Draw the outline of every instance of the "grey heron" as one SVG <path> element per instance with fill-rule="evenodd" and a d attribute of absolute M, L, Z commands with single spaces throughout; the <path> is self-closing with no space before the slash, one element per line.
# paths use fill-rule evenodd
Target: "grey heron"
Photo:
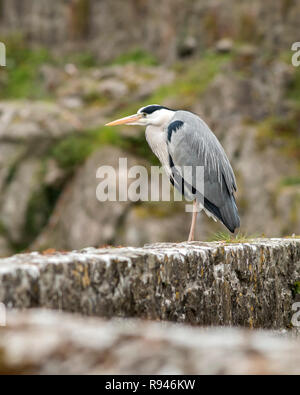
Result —
<path fill-rule="evenodd" d="M 203 209 L 208 216 L 223 223 L 232 233 L 240 226 L 240 221 L 234 194 L 237 188 L 234 173 L 225 152 L 217 138 L 204 121 L 194 113 L 187 111 L 170 109 L 160 105 L 154 104 L 140 108 L 137 113 L 106 124 L 106 126 L 113 126 L 125 124 L 146 126 L 146 139 L 151 149 L 158 158 L 169 177 L 172 184 L 186 197 L 193 198 L 193 210 L 192 221 L 188 241 L 194 241 L 197 212 Z M 195 168 L 198 166 L 203 168 L 202 178 L 203 190 L 198 189 L 197 176 L 194 172 L 187 180 L 183 171 L 184 167 Z"/>

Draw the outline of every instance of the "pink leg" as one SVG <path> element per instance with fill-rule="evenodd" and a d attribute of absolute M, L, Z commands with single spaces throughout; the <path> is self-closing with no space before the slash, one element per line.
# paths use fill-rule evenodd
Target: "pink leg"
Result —
<path fill-rule="evenodd" d="M 196 224 L 197 214 L 197 204 L 196 200 L 194 200 L 193 205 L 193 210 L 192 221 L 189 235 L 188 242 L 193 241 L 194 241 L 194 236 Z"/>

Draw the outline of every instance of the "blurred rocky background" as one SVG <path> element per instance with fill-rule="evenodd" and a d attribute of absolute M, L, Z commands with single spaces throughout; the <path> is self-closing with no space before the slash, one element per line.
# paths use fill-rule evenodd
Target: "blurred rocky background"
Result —
<path fill-rule="evenodd" d="M 241 234 L 248 235 L 285 236 L 300 233 L 300 67 L 293 67 L 291 45 L 299 39 L 300 2 L 293 0 L 268 0 L 264 1 L 228 0 L 225 7 L 223 1 L 185 0 L 113 0 L 22 0 L 0 0 L 0 40 L 7 45 L 7 66 L 0 69 L 0 257 L 24 250 L 53 248 L 70 250 L 87 246 L 116 245 L 142 245 L 148 242 L 185 240 L 191 216 L 184 212 L 183 203 L 100 202 L 96 201 L 96 171 L 99 166 L 110 164 L 118 170 L 119 157 L 127 157 L 129 164 L 159 165 L 144 139 L 144 129 L 135 128 L 103 128 L 105 122 L 134 112 L 143 105 L 155 103 L 196 112 L 209 124 L 225 148 L 237 175 L 238 192 L 237 197 L 241 220 Z M 203 240 L 219 239 L 223 227 L 201 215 L 198 225 L 197 238 Z"/>
<path fill-rule="evenodd" d="M 171 375 L 185 374 L 224 375 L 244 374 L 253 375 L 261 374 L 268 375 L 299 375 L 300 342 L 286 331 L 254 331 L 238 328 L 199 328 L 167 323 L 121 319 L 106 321 L 102 319 L 80 317 L 64 313 L 39 310 L 33 310 L 25 313 L 9 313 L 7 328 L 0 328 L 0 374 L 39 374 L 48 375 L 67 374 L 146 375 L 160 374 Z M 195 380 L 195 389 L 199 381 Z"/>

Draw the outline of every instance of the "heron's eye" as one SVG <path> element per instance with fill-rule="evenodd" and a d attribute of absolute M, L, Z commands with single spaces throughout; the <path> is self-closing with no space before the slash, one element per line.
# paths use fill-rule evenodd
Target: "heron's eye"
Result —
<path fill-rule="evenodd" d="M 144 118 L 148 116 L 147 115 L 146 113 L 142 113 L 142 115 Z"/>

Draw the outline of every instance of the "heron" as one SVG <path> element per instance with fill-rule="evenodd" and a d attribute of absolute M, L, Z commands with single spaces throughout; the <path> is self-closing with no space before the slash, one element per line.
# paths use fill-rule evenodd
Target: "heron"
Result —
<path fill-rule="evenodd" d="M 188 241 L 194 241 L 197 213 L 202 210 L 210 217 L 221 222 L 232 233 L 241 225 L 235 198 L 237 187 L 234 173 L 227 156 L 218 139 L 205 122 L 197 115 L 191 112 L 183 110 L 173 110 L 167 107 L 156 104 L 152 104 L 140 108 L 135 114 L 107 123 L 106 126 L 127 125 L 138 125 L 146 127 L 145 137 L 153 152 L 159 159 L 172 184 L 176 188 L 186 197 L 193 200 L 192 218 Z M 200 166 L 203 168 L 202 177 L 202 191 L 198 186 L 197 174 L 193 170 L 187 181 L 183 169 L 188 168 L 194 169 Z"/>

